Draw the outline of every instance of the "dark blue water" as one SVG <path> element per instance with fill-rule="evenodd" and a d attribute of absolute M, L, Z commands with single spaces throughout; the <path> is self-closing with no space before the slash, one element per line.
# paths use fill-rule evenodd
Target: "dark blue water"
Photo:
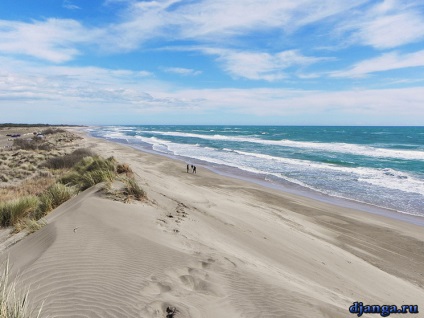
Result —
<path fill-rule="evenodd" d="M 231 126 L 110 126 L 91 129 L 91 135 L 128 143 L 160 153 L 183 158 L 187 161 L 194 160 L 200 161 L 216 167 L 230 167 L 241 172 L 252 174 L 268 182 L 276 184 L 295 185 L 328 195 L 357 201 L 414 215 L 424 216 L 424 127 L 329 127 Z"/>

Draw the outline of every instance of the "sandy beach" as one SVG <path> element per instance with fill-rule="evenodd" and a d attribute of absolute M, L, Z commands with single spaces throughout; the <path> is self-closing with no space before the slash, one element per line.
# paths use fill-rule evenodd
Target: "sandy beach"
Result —
<path fill-rule="evenodd" d="M 85 138 L 78 141 L 79 146 L 89 148 L 106 158 L 111 156 L 131 166 L 137 180 L 147 194 L 147 201 L 124 204 L 101 196 L 98 185 L 85 191 L 54 210 L 47 218 L 47 225 L 17 243 L 2 253 L 2 259 L 9 258 L 13 276 L 19 275 L 19 285 L 30 286 L 31 302 L 37 307 L 42 305 L 42 317 L 317 317 L 356 317 L 348 308 L 356 301 L 371 305 L 416 305 L 424 311 L 424 231 L 420 226 L 368 213 L 329 204 L 267 188 L 249 182 L 218 175 L 198 165 L 196 174 L 186 173 L 186 163 L 133 149 L 126 146 L 86 136 L 74 129 Z M 378 317 L 377 313 L 362 317 Z"/>

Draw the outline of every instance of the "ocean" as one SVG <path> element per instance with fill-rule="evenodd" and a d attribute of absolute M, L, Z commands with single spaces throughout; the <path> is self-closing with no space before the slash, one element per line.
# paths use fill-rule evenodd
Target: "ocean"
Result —
<path fill-rule="evenodd" d="M 206 166 L 215 171 L 239 177 L 252 179 L 269 186 L 295 190 L 305 194 L 317 194 L 323 198 L 336 198 L 391 210 L 401 213 L 424 217 L 424 127 L 371 127 L 277 126 L 197 126 L 141 125 L 139 126 L 109 126 L 93 127 L 88 130 L 92 136 L 99 137 L 183 160 L 187 163 Z"/>

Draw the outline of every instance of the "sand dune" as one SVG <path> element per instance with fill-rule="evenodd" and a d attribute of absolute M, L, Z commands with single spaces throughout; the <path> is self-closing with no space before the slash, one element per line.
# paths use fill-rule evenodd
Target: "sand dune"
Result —
<path fill-rule="evenodd" d="M 11 247 L 2 256 L 9 256 L 15 274 L 19 272 L 22 286 L 31 286 L 33 304 L 43 304 L 43 316 L 58 317 L 167 317 L 167 309 L 176 308 L 175 317 L 352 317 L 348 310 L 354 301 L 361 301 L 365 304 L 415 304 L 424 309 L 424 280 L 422 268 L 424 261 L 424 232 L 422 227 L 263 188 L 253 184 L 217 175 L 198 166 L 198 175 L 187 174 L 184 163 L 137 151 L 118 144 L 87 138 L 83 141 L 105 157 L 113 155 L 121 162 L 129 162 L 150 199 L 144 203 L 126 204 L 103 198 L 98 187 L 87 190 L 58 208 L 48 218 L 48 225 Z"/>

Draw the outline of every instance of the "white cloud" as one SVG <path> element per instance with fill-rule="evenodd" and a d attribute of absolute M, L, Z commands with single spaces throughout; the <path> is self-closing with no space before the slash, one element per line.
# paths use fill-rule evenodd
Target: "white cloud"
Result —
<path fill-rule="evenodd" d="M 418 41 L 424 37 L 424 21 L 421 16 L 413 12 L 402 13 L 379 17 L 372 21 L 367 22 L 363 24 L 360 30 L 356 35 L 362 43 L 381 49 L 391 48 Z"/>
<path fill-rule="evenodd" d="M 75 46 L 79 43 L 88 43 L 94 33 L 87 33 L 87 30 L 78 22 L 73 20 L 49 19 L 45 21 L 36 21 L 29 23 L 0 20 L 0 52 L 4 54 L 22 54 L 57 63 L 68 61 L 72 59 L 81 52 Z"/>
<path fill-rule="evenodd" d="M 223 0 L 206 0 L 184 6 L 177 12 L 180 17 L 178 22 L 182 28 L 182 37 L 195 38 L 199 40 L 206 37 L 206 40 L 213 38 L 219 38 L 243 34 L 247 34 L 252 31 L 275 29 L 288 31 L 292 31 L 304 25 L 313 23 L 348 10 L 364 2 L 364 0 L 359 0 L 346 2 L 331 0 L 324 0 L 319 2 L 312 0 L 284 1 L 278 0 L 265 0 L 261 1 L 253 0 L 235 0 L 231 1 Z"/>
<path fill-rule="evenodd" d="M 285 70 L 294 66 L 306 66 L 326 59 L 327 58 L 309 57 L 303 55 L 296 50 L 291 50 L 279 52 L 274 54 L 263 52 L 235 51 L 237 50 L 210 48 L 197 48 L 205 53 L 218 56 L 217 60 L 220 62 L 224 70 L 235 77 L 245 78 L 253 80 L 259 80 L 274 81 L 287 77 Z"/>
<path fill-rule="evenodd" d="M 153 113 L 167 115 L 179 111 L 182 116 L 187 112 L 224 114 L 234 117 L 235 123 L 239 115 L 279 118 L 284 122 L 285 115 L 300 118 L 319 116 L 329 116 L 335 119 L 334 124 L 348 124 L 352 116 L 365 119 L 367 123 L 371 124 L 383 116 L 392 120 L 391 124 L 405 124 L 409 123 L 424 124 L 424 87 L 417 87 L 401 89 L 375 89 L 347 90 L 335 92 L 327 92 L 315 90 L 260 88 L 236 89 L 232 88 L 210 89 L 184 89 L 146 77 L 144 73 L 125 70 L 112 70 L 92 67 L 86 68 L 81 67 L 45 66 L 20 62 L 9 59 L 1 58 L 0 63 L 5 66 L 0 71 L 0 110 L 3 120 L 10 119 L 6 108 L 19 109 L 22 115 L 34 113 L 34 109 L 48 109 L 49 117 L 55 114 L 57 123 L 63 114 L 67 114 L 66 121 L 77 123 L 99 122 L 96 113 L 110 123 L 115 118 L 109 114 L 122 114 L 129 120 L 138 114 L 148 115 Z M 314 124 L 320 123 L 317 119 Z"/>
<path fill-rule="evenodd" d="M 424 66 L 424 50 L 416 52 L 407 54 L 400 54 L 396 52 L 387 53 L 382 55 L 378 57 L 363 61 L 358 63 L 349 69 L 344 71 L 340 71 L 331 73 L 330 76 L 335 77 L 363 77 L 371 73 L 387 71 L 397 69 L 412 67 L 420 67 Z"/>
<path fill-rule="evenodd" d="M 77 10 L 81 9 L 80 7 L 74 4 L 69 0 L 64 0 L 62 6 L 67 9 L 72 10 Z"/>
<path fill-rule="evenodd" d="M 214 43 L 218 42 L 228 44 L 230 39 L 249 36 L 261 31 L 284 33 L 291 33 L 303 26 L 334 16 L 345 13 L 369 0 L 355 0 L 347 2 L 336 0 L 323 0 L 319 2 L 312 0 L 286 1 L 276 0 L 235 0 L 231 1 L 223 0 L 210 0 L 192 1 L 170 0 L 142 1 L 110 0 L 106 3 L 118 2 L 127 4 L 127 9 L 122 13 L 120 22 L 106 28 L 104 49 L 118 49 L 132 50 L 139 47 L 153 39 L 178 40 L 190 40 L 200 43 Z"/>
<path fill-rule="evenodd" d="M 422 15 L 422 3 L 420 0 L 414 1 L 386 0 L 377 3 L 371 7 L 357 12 L 349 19 L 342 23 L 340 27 L 342 32 L 352 32 L 351 38 L 351 42 L 371 46 L 378 49 L 383 49 L 392 48 L 419 41 L 424 38 L 424 19 Z"/>
<path fill-rule="evenodd" d="M 151 74 L 145 71 L 115 70 L 93 67 L 77 67 L 51 66 L 21 62 L 16 60 L 5 58 L 0 58 L 0 64 L 4 65 L 0 73 L 0 100 L 17 100 L 17 99 L 29 101 L 40 100 L 49 101 L 54 100 L 58 103 L 65 103 L 71 100 L 93 103 L 102 101 L 107 102 L 120 103 L 124 102 L 133 103 L 143 100 L 148 100 L 148 94 L 138 88 L 138 85 L 143 82 L 148 82 Z M 149 84 L 145 86 L 149 89 Z"/>
<path fill-rule="evenodd" d="M 352 124 L 351 117 L 362 118 L 364 123 L 373 124 L 384 124 L 384 120 L 380 121 L 381 117 L 390 118 L 390 124 L 424 124 L 424 87 L 415 87 L 414 88 L 373 90 L 369 89 L 353 90 L 348 90 L 333 92 L 299 90 L 255 88 L 251 89 L 215 89 L 193 90 L 184 90 L 171 94 L 175 99 L 184 96 L 193 100 L 197 98 L 203 98 L 201 104 L 204 109 L 224 110 L 229 113 L 251 115 L 262 117 L 269 116 L 280 117 L 283 123 L 285 116 L 298 116 L 299 121 L 305 116 L 313 117 L 318 116 L 313 123 L 317 124 L 331 117 L 335 119 L 334 124 Z M 404 112 L 406 105 L 408 112 Z"/>
<path fill-rule="evenodd" d="M 172 73 L 185 76 L 196 76 L 201 74 L 203 72 L 196 70 L 187 68 L 173 67 L 169 67 L 167 68 L 163 68 L 164 71 L 168 73 Z"/>
<path fill-rule="evenodd" d="M 168 8 L 180 0 L 160 0 L 156 1 L 128 1 L 128 7 L 122 15 L 122 19 L 117 23 L 104 27 L 104 31 L 102 39 L 100 39 L 100 45 L 103 50 L 114 52 L 135 50 L 149 40 L 161 38 L 165 37 L 169 40 L 174 38 L 175 30 L 169 29 L 174 23 L 176 17 L 167 13 Z"/>

